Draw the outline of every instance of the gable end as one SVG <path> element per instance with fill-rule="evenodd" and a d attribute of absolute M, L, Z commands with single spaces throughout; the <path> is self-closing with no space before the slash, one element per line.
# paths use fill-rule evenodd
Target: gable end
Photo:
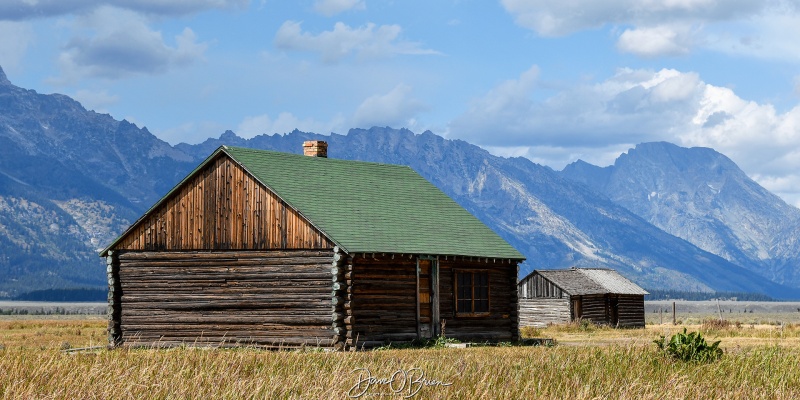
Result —
<path fill-rule="evenodd" d="M 335 244 L 309 221 L 243 168 L 224 151 L 218 151 L 161 200 L 108 248 L 119 250 L 209 250 L 228 249 L 251 250 L 291 249 L 331 249 Z"/>

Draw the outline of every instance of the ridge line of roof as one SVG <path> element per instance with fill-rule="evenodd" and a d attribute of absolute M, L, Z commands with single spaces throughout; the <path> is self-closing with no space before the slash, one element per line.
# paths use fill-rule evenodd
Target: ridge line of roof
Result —
<path fill-rule="evenodd" d="M 338 162 L 352 164 L 364 164 L 386 166 L 390 167 L 407 168 L 413 170 L 410 166 L 401 164 L 385 163 L 370 161 L 354 160 L 350 160 L 338 158 L 322 157 L 312 157 L 301 154 L 294 153 L 290 153 L 274 150 L 259 149 L 235 146 L 222 145 L 226 150 L 229 149 L 253 152 L 263 152 L 292 157 L 304 157 L 310 160 L 325 160 L 322 162 Z"/>

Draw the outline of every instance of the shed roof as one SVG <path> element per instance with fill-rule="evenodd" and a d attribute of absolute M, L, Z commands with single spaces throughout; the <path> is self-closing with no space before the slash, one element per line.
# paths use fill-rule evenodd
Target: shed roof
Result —
<path fill-rule="evenodd" d="M 493 231 L 440 190 L 409 167 L 396 165 L 314 157 L 256 149 L 222 146 L 192 173 L 182 183 L 223 152 L 310 222 L 332 241 L 349 253 L 391 253 L 464 256 L 521 260 L 525 257 Z"/>
<path fill-rule="evenodd" d="M 537 270 L 532 273 L 537 273 L 553 283 L 564 291 L 571 295 L 579 295 L 602 294 L 606 293 L 615 294 L 645 295 L 649 293 L 617 272 L 617 270 L 601 268 L 570 268 L 572 269 L 552 270 Z"/>

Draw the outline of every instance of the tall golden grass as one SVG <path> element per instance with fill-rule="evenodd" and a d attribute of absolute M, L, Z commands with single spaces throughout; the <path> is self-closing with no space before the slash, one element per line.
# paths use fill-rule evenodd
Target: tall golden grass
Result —
<path fill-rule="evenodd" d="M 708 364 L 683 363 L 667 358 L 639 339 L 604 346 L 508 347 L 484 347 L 461 349 L 431 349 L 391 350 L 339 353 L 316 351 L 264 351 L 249 349 L 232 350 L 181 348 L 165 350 L 124 350 L 66 353 L 59 350 L 60 342 L 72 340 L 72 347 L 89 346 L 92 332 L 103 332 L 98 322 L 79 329 L 69 324 L 55 326 L 45 325 L 29 327 L 25 323 L 13 326 L 0 324 L 0 342 L 6 346 L 0 353 L 0 398 L 42 399 L 107 398 L 165 398 L 188 399 L 211 398 L 280 398 L 343 399 L 367 370 L 376 379 L 398 378 L 393 387 L 398 389 L 403 373 L 423 374 L 431 386 L 406 383 L 397 394 L 387 385 L 376 382 L 365 390 L 363 398 L 399 398 L 417 389 L 414 399 L 497 399 L 692 398 L 792 399 L 800 396 L 800 346 L 766 345 L 729 349 L 721 360 Z M 42 332 L 38 345 L 28 345 L 11 331 Z M 598 327 L 592 334 L 641 335 L 643 330 L 606 332 Z M 548 328 L 538 333 L 550 334 Z"/>

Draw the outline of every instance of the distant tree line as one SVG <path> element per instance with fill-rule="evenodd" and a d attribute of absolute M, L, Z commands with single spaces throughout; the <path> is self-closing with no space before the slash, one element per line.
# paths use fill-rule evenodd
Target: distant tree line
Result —
<path fill-rule="evenodd" d="M 82 309 L 75 308 L 71 309 L 59 307 L 52 308 L 43 308 L 35 309 L 17 308 L 11 307 L 13 308 L 0 308 L 0 315 L 31 315 L 35 316 L 56 315 L 100 315 L 104 314 L 103 310 L 89 309 L 86 308 Z"/>
<path fill-rule="evenodd" d="M 697 292 L 674 290 L 668 290 L 646 289 L 650 294 L 645 296 L 645 300 L 686 300 L 693 301 L 716 300 L 759 301 L 778 301 L 771 297 L 760 293 L 738 292 Z"/>
<path fill-rule="evenodd" d="M 32 291 L 15 297 L 14 300 L 21 301 L 36 301 L 59 302 L 100 302 L 107 301 L 107 289 L 87 288 L 79 289 L 51 289 Z"/>

